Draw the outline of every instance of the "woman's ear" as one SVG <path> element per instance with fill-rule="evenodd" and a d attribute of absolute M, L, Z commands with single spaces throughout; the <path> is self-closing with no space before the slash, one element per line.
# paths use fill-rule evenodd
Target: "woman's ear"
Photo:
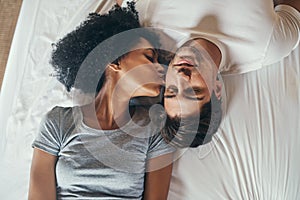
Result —
<path fill-rule="evenodd" d="M 219 101 L 221 99 L 222 91 L 222 85 L 221 81 L 217 80 L 216 79 L 214 91 L 215 95 Z"/>
<path fill-rule="evenodd" d="M 115 64 L 111 63 L 108 65 L 108 69 L 112 70 L 114 72 L 118 72 L 122 69 L 121 68 L 119 64 Z"/>
<path fill-rule="evenodd" d="M 120 7 L 122 5 L 123 1 L 124 0 L 116 0 L 116 2 Z"/>

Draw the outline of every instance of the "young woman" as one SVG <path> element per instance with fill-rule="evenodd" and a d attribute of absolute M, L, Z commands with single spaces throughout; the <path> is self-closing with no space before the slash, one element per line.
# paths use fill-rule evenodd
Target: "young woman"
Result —
<path fill-rule="evenodd" d="M 74 31 L 70 33 L 56 44 L 52 56 L 51 63 L 56 71 L 58 80 L 65 85 L 68 91 L 72 88 L 78 89 L 86 93 L 93 93 L 96 89 L 94 102 L 83 106 L 67 107 L 56 107 L 47 113 L 41 125 L 39 134 L 33 144 L 34 150 L 31 171 L 29 195 L 29 200 L 40 199 L 156 199 L 166 199 L 167 195 L 172 167 L 171 163 L 173 149 L 165 143 L 159 133 L 159 126 L 150 119 L 148 109 L 144 107 L 129 107 L 129 101 L 133 98 L 143 96 L 154 97 L 159 95 L 163 80 L 163 69 L 157 62 L 157 54 L 155 49 L 159 38 L 152 32 L 148 30 L 137 30 L 140 26 L 134 4 L 130 3 L 126 9 L 116 6 L 106 15 L 93 14 Z M 131 30 L 125 37 L 121 37 L 119 33 Z"/>

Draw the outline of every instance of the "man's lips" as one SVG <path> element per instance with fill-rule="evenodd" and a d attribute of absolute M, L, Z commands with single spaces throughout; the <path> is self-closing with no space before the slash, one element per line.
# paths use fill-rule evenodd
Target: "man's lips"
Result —
<path fill-rule="evenodd" d="M 184 66 L 185 65 L 190 66 L 194 66 L 195 65 L 193 61 L 186 59 L 181 59 L 173 63 L 173 66 Z"/>

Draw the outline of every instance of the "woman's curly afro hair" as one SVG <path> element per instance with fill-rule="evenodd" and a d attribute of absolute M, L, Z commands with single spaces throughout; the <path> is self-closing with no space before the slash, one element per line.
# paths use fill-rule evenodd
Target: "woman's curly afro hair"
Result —
<path fill-rule="evenodd" d="M 53 50 L 50 62 L 55 71 L 55 76 L 66 88 L 69 92 L 73 86 L 74 87 L 88 93 L 97 92 L 100 90 L 105 80 L 105 73 L 103 73 L 107 65 L 107 64 L 116 62 L 125 55 L 122 55 L 115 58 L 114 55 L 119 55 L 117 50 L 122 46 L 131 47 L 138 42 L 139 38 L 143 37 L 149 41 L 154 46 L 159 45 L 159 39 L 157 35 L 149 30 L 139 31 L 133 31 L 141 27 L 139 23 L 138 15 L 133 2 L 129 2 L 127 7 L 121 7 L 116 5 L 110 10 L 108 14 L 101 15 L 96 13 L 89 14 L 88 18 L 83 22 L 73 31 L 69 33 L 55 44 L 53 44 Z M 78 80 L 77 74 L 86 57 L 102 42 L 113 36 L 128 30 L 132 30 L 130 37 L 126 37 L 126 41 L 117 41 L 111 40 L 111 42 L 106 44 L 105 51 L 101 50 L 101 55 L 97 56 L 100 60 L 96 62 L 93 61 L 85 67 L 84 72 L 80 71 L 80 80 Z M 92 85 L 96 85 L 97 89 L 89 87 Z M 131 51 L 128 48 L 126 52 Z M 124 48 L 123 50 L 119 52 L 124 52 Z M 108 60 L 113 58 L 113 60 Z"/>

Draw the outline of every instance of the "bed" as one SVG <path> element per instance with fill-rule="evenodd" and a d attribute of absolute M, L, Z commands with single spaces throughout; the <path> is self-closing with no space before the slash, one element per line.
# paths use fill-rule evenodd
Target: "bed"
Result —
<path fill-rule="evenodd" d="M 300 161 L 299 157 L 300 145 L 300 49 L 299 45 L 290 55 L 279 62 L 250 73 L 223 77 L 226 94 L 226 114 L 218 132 L 214 137 L 212 142 L 198 148 L 184 149 L 184 153 L 174 164 L 173 173 L 169 196 L 170 200 L 193 199 L 300 199 Z M 86 0 L 67 0 L 63 1 L 55 0 L 24 0 L 14 36 L 1 91 L 0 102 L 0 152 L 1 156 L 0 169 L 0 199 L 27 199 L 30 166 L 32 153 L 31 144 L 36 134 L 42 116 L 55 105 L 67 106 L 73 104 L 71 97 L 56 80 L 51 74 L 51 68 L 48 62 L 51 49 L 51 43 L 76 27 L 88 14 L 99 6 L 103 12 L 111 7 L 111 1 Z"/>

